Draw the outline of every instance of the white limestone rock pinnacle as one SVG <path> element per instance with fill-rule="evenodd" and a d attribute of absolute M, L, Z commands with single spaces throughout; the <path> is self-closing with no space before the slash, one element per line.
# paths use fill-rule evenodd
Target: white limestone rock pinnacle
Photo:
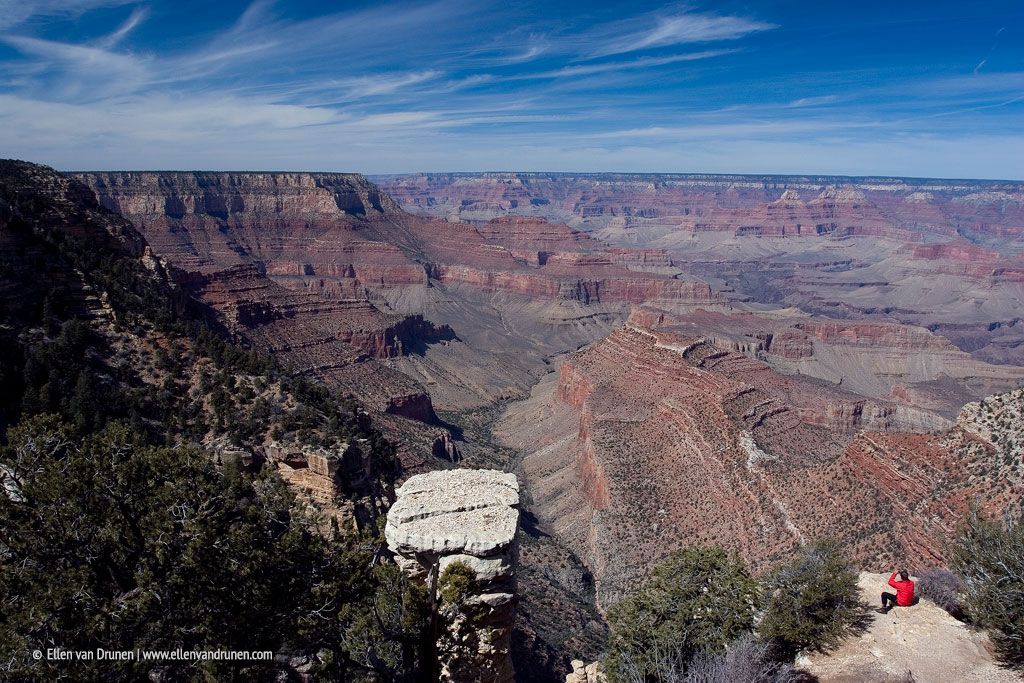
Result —
<path fill-rule="evenodd" d="M 457 469 L 437 471 L 413 476 L 396 491 L 397 499 L 388 514 L 384 535 L 391 550 L 400 555 L 467 555 L 480 558 L 501 554 L 514 540 L 518 524 L 519 485 L 515 475 L 494 470 Z"/>

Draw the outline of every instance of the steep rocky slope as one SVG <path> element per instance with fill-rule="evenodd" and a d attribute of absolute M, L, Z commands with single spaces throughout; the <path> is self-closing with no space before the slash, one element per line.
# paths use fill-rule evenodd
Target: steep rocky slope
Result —
<path fill-rule="evenodd" d="M 78 428 L 97 428 L 110 418 L 126 421 L 159 443 L 195 445 L 219 465 L 232 461 L 253 472 L 267 462 L 301 497 L 346 524 L 370 525 L 389 503 L 396 470 L 393 449 L 371 425 L 370 416 L 353 401 L 339 399 L 281 369 L 272 358 L 229 343 L 204 318 L 204 310 L 175 281 L 173 274 L 129 221 L 100 207 L 87 187 L 44 166 L 0 160 L 0 382 L 5 387 L 0 407 L 0 427 L 17 417 L 42 412 L 74 414 Z"/>
<path fill-rule="evenodd" d="M 780 375 L 761 362 L 693 336 L 642 327 L 633 322 L 593 345 L 570 356 L 534 390 L 531 400 L 510 406 L 497 430 L 507 443 L 527 453 L 522 472 L 543 525 L 574 548 L 594 572 L 602 605 L 612 603 L 656 559 L 681 546 L 694 543 L 725 543 L 758 569 L 783 558 L 799 544 L 824 536 L 838 538 L 864 567 L 882 567 L 897 561 L 928 565 L 942 560 L 941 540 L 975 497 L 994 510 L 1007 509 L 1024 491 L 1019 452 L 1002 445 L 1001 437 L 983 437 L 965 423 L 934 433 L 905 432 L 909 428 L 921 429 L 921 414 L 888 401 L 867 399 L 811 378 Z"/>
<path fill-rule="evenodd" d="M 185 284 L 213 306 L 233 330 L 324 381 L 362 396 L 372 408 L 421 421 L 434 421 L 434 401 L 444 410 L 463 410 L 527 392 L 546 356 L 596 339 L 625 317 L 631 304 L 654 303 L 671 308 L 715 305 L 721 299 L 703 282 L 682 276 L 663 252 L 612 249 L 568 227 L 508 218 L 480 227 L 414 217 L 398 209 L 389 198 L 359 176 L 339 174 L 234 173 L 89 173 L 76 176 L 94 190 L 102 205 L 133 220 L 162 258 L 185 273 Z"/>
<path fill-rule="evenodd" d="M 947 339 L 924 328 L 891 322 L 831 320 L 806 315 L 797 310 L 715 312 L 699 310 L 683 315 L 667 315 L 660 311 L 639 307 L 632 312 L 631 319 L 647 326 L 705 339 L 724 351 L 737 351 L 764 362 L 783 374 L 814 377 L 863 396 L 897 403 L 909 410 L 916 409 L 950 420 L 956 417 L 964 403 L 996 393 L 1006 392 L 1024 383 L 1024 368 L 985 363 L 960 350 Z M 926 429 L 940 425 L 938 421 L 923 419 L 919 426 Z"/>
<path fill-rule="evenodd" d="M 459 220 L 482 221 L 505 215 L 540 217 L 567 223 L 621 246 L 664 249 L 678 266 L 704 278 L 734 299 L 793 306 L 834 317 L 890 318 L 940 331 L 966 352 L 988 361 L 1024 364 L 1024 335 L 1019 312 L 1024 290 L 1024 186 L 1017 182 L 779 176 L 725 176 L 608 174 L 437 174 L 379 178 L 381 185 L 407 210 Z"/>
<path fill-rule="evenodd" d="M 940 561 L 940 539 L 974 496 L 1000 510 L 1022 494 L 1018 432 L 1007 431 L 1015 399 L 1008 395 L 960 412 L 962 405 L 1021 385 L 1021 368 L 987 362 L 1014 360 L 1020 297 L 1017 186 L 940 183 L 821 179 L 682 178 L 659 181 L 619 177 L 520 177 L 524 200 L 462 204 L 481 184 L 472 177 L 449 179 L 466 187 L 457 211 L 440 212 L 438 202 L 417 205 L 391 181 L 401 204 L 433 215 L 413 216 L 358 175 L 281 173 L 77 173 L 103 207 L 128 217 L 152 245 L 146 260 L 207 306 L 213 322 L 287 366 L 364 401 L 372 420 L 397 442 L 406 473 L 461 463 L 511 469 L 517 451 L 528 511 L 521 577 L 531 588 L 512 647 L 535 655 L 529 671 L 545 675 L 560 668 L 555 642 L 576 642 L 596 657 L 603 626 L 587 604 L 595 585 L 602 607 L 613 601 L 657 558 L 688 542 L 722 543 L 762 568 L 817 536 L 836 536 L 868 569 L 898 561 Z M 274 450 L 285 474 L 300 482 L 324 463 Z M 491 442 L 494 407 L 508 406 L 495 431 L 505 445 Z M 424 197 L 441 197 L 443 184 L 426 186 Z M 630 191 L 651 200 L 624 203 Z"/>

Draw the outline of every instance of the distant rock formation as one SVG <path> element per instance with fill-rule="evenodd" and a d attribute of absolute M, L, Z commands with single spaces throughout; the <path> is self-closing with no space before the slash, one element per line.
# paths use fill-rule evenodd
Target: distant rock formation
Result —
<path fill-rule="evenodd" d="M 732 300 L 799 307 L 808 312 L 838 318 L 894 319 L 938 331 L 979 360 L 1024 365 L 1024 333 L 1019 304 L 1024 271 L 1024 182 L 1002 181 L 735 175 L 635 174 L 468 173 L 464 174 L 422 174 L 376 178 L 382 187 L 407 211 L 454 221 L 518 220 L 524 222 L 542 219 L 564 223 L 612 245 L 634 250 L 655 247 L 679 270 L 708 280 Z"/>
<path fill-rule="evenodd" d="M 898 407 L 903 424 L 922 431 L 950 426 L 965 402 L 1012 389 L 1024 383 L 1024 368 L 986 363 L 957 348 L 947 338 L 923 328 L 900 323 L 819 319 L 792 309 L 768 313 L 747 311 L 716 312 L 701 310 L 674 316 L 647 307 L 636 307 L 629 320 L 640 326 L 702 338 L 723 351 L 736 351 L 763 362 L 783 374 L 817 378 L 868 398 L 891 402 Z"/>
<path fill-rule="evenodd" d="M 458 462 L 460 458 L 460 453 L 449 432 L 445 430 L 436 437 L 432 445 L 432 455 L 437 458 L 445 459 L 451 462 Z"/>
<path fill-rule="evenodd" d="M 374 413 L 375 422 L 398 444 L 402 466 L 415 471 L 430 464 L 438 410 L 461 410 L 526 393 L 547 356 L 594 340 L 627 315 L 631 304 L 660 303 L 668 307 L 713 306 L 723 301 L 707 283 L 683 274 L 662 250 L 613 248 L 565 225 L 511 218 L 478 227 L 406 214 L 379 188 L 359 175 L 308 173 L 102 172 L 73 175 L 95 193 L 94 202 L 131 220 L 146 238 L 153 251 L 188 291 L 208 305 L 221 324 L 239 339 L 271 353 L 283 364 L 359 399 Z"/>
<path fill-rule="evenodd" d="M 494 470 L 457 469 L 432 472 L 413 476 L 396 491 L 396 501 L 388 513 L 385 537 L 400 566 L 409 574 L 426 581 L 438 624 L 436 635 L 437 675 L 441 680 L 463 682 L 477 681 L 506 683 L 514 678 L 510 653 L 514 611 L 516 537 L 519 515 L 519 486 L 515 475 Z M 438 594 L 438 582 L 448 568 L 458 563 L 472 570 L 475 579 L 462 611 L 444 603 Z"/>

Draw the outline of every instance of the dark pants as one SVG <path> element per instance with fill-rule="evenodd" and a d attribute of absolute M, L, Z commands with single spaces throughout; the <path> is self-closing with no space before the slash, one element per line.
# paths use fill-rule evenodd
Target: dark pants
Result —
<path fill-rule="evenodd" d="M 882 608 L 888 610 L 892 607 L 897 606 L 897 597 L 894 593 L 884 592 L 881 594 Z"/>

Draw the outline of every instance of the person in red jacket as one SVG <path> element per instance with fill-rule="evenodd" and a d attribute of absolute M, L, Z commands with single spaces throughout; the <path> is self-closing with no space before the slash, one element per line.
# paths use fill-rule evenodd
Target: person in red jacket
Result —
<path fill-rule="evenodd" d="M 899 570 L 900 580 L 896 580 L 897 572 L 893 572 L 889 579 L 888 584 L 896 589 L 896 595 L 885 591 L 881 595 L 882 607 L 879 611 L 884 614 L 888 612 L 893 606 L 902 606 L 900 607 L 912 606 L 915 602 L 915 585 L 913 581 L 909 580 L 909 576 L 907 570 Z"/>

